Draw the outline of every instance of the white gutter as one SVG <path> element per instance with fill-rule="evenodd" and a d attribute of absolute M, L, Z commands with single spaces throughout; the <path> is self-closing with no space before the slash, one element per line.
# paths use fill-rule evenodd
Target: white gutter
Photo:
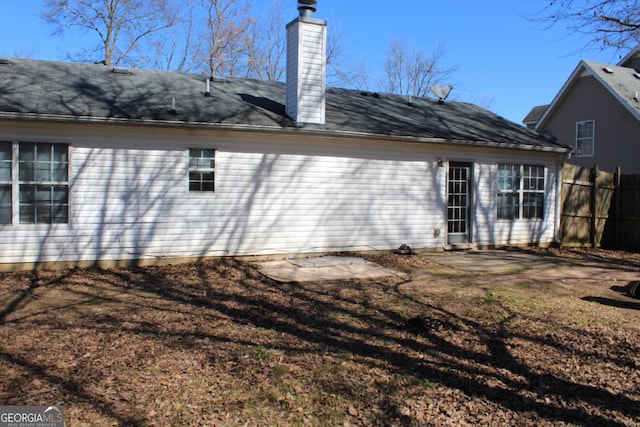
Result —
<path fill-rule="evenodd" d="M 363 138 L 377 140 L 395 140 L 405 142 L 466 146 L 478 146 L 491 148 L 512 149 L 563 154 L 571 151 L 572 147 L 556 147 L 511 143 L 502 143 L 490 141 L 466 140 L 458 140 L 442 138 L 431 138 L 408 136 L 374 134 L 365 132 L 333 130 L 326 127 L 318 127 L 314 125 L 294 127 L 278 127 L 262 125 L 250 125 L 176 121 L 178 120 L 155 120 L 120 118 L 110 118 L 86 116 L 67 116 L 27 113 L 14 113 L 0 112 L 0 119 L 16 120 L 23 119 L 37 121 L 45 121 L 59 123 L 108 124 L 121 125 L 133 125 L 178 128 L 192 128 L 230 130 L 247 132 L 272 133 L 302 133 L 317 136 L 326 136 L 349 138 Z"/>

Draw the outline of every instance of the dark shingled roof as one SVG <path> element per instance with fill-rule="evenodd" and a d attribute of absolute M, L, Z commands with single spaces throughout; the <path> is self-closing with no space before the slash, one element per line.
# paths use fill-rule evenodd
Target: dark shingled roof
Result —
<path fill-rule="evenodd" d="M 538 122 L 543 115 L 546 110 L 549 106 L 549 104 L 545 104 L 547 105 L 534 106 L 523 120 L 523 123 L 527 124 L 531 123 L 534 124 Z"/>
<path fill-rule="evenodd" d="M 104 66 L 22 59 L 2 59 L 0 63 L 0 118 L 8 118 L 133 123 L 155 125 L 197 126 L 321 133 L 331 135 L 359 135 L 371 138 L 399 139 L 493 146 L 546 151 L 564 152 L 568 149 L 514 123 L 472 104 L 457 102 L 440 103 L 434 99 L 413 97 L 410 106 L 406 97 L 339 89 L 328 89 L 326 95 L 326 125 L 297 124 L 285 114 L 285 87 L 284 83 L 233 78 L 215 79 L 211 82 L 211 96 L 205 96 L 206 76 L 200 75 L 138 69 L 114 70 Z M 175 111 L 170 110 L 175 102 Z"/>

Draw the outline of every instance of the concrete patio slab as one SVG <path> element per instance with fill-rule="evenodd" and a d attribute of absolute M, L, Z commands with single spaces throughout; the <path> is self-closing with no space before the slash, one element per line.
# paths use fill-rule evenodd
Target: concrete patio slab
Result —
<path fill-rule="evenodd" d="M 521 251 L 495 250 L 480 250 L 476 251 L 450 251 L 425 254 L 424 256 L 444 266 L 455 268 L 460 270 L 480 273 L 484 272 L 491 273 L 515 273 L 519 271 L 557 267 L 561 265 L 569 265 L 568 261 L 553 257 L 548 257 Z"/>
<path fill-rule="evenodd" d="M 408 277 L 404 273 L 383 267 L 377 264 L 355 257 L 325 256 L 319 257 L 272 261 L 259 263 L 259 271 L 266 276 L 274 280 L 285 283 L 294 282 L 328 281 L 354 279 L 369 279 L 393 276 L 402 277 Z"/>

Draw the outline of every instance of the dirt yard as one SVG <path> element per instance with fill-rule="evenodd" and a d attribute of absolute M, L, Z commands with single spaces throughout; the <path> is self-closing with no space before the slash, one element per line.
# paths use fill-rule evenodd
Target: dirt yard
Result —
<path fill-rule="evenodd" d="M 280 283 L 262 276 L 252 263 L 226 259 L 177 266 L 103 270 L 79 269 L 51 272 L 0 274 L 0 405 L 64 405 L 67 426 L 614 426 L 636 426 L 640 417 L 640 302 L 623 294 L 629 282 L 640 279 L 640 254 L 600 251 L 539 250 L 535 252 L 497 251 L 484 258 L 464 258 L 460 253 L 434 256 L 376 255 L 365 258 L 409 275 L 379 279 L 300 283 Z M 525 255 L 541 262 L 521 262 L 517 257 L 509 268 L 488 268 L 491 259 Z"/>

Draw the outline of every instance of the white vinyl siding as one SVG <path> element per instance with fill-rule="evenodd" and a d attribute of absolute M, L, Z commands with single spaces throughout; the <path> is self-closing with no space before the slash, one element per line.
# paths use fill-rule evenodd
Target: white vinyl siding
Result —
<path fill-rule="evenodd" d="M 69 224 L 31 225 L 0 225 L 0 263 L 147 259 L 257 254 L 283 254 L 354 250 L 392 250 L 405 243 L 413 248 L 441 248 L 445 245 L 447 167 L 437 167 L 437 159 L 446 159 L 469 153 L 470 149 L 445 151 L 442 145 L 419 144 L 351 139 L 332 140 L 323 138 L 245 134 L 234 136 L 212 132 L 151 131 L 122 128 L 113 130 L 106 136 L 90 127 L 71 129 L 61 128 L 59 138 L 70 140 L 69 191 Z M 473 160 L 475 203 L 472 208 L 475 241 L 482 245 L 553 240 L 553 202 L 545 204 L 545 221 L 517 221 L 508 226 L 495 222 L 497 165 L 495 156 L 476 149 Z M 189 150 L 193 147 L 215 150 L 215 191 L 201 197 L 185 188 L 189 171 Z M 554 189 L 546 182 L 547 200 L 554 200 Z M 555 164 L 555 155 L 546 155 L 547 167 Z M 500 159 L 505 162 L 522 163 L 521 157 Z"/>

